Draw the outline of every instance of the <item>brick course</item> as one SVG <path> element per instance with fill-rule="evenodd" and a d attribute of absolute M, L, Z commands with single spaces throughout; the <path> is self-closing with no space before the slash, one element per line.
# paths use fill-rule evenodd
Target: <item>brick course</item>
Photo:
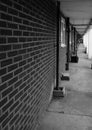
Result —
<path fill-rule="evenodd" d="M 52 83 L 53 85 L 55 80 L 56 58 L 56 31 L 57 27 L 56 22 L 57 24 L 56 17 L 56 4 L 51 0 L 0 0 L 0 126 L 1 130 L 36 130 L 36 124 L 40 123 L 41 115 L 46 108 L 49 102 L 50 95 L 52 88 Z"/>

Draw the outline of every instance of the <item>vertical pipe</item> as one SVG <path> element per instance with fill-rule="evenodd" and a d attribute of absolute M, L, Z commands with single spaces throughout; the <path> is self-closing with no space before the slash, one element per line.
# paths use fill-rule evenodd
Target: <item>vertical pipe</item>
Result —
<path fill-rule="evenodd" d="M 69 40 L 70 36 L 69 38 L 70 34 L 69 23 L 69 18 L 66 18 L 66 42 L 67 46 L 66 59 L 67 59 L 66 62 L 66 70 L 69 70 L 69 56 L 70 52 L 68 51 L 70 51 L 69 46 L 70 48 L 69 44 L 70 38 Z"/>
<path fill-rule="evenodd" d="M 59 29 L 60 23 L 59 25 L 60 21 L 60 3 L 61 2 L 57 1 L 57 54 L 56 67 L 56 88 L 54 89 L 58 90 L 59 86 L 59 31 L 60 33 Z"/>
<path fill-rule="evenodd" d="M 74 54 L 76 54 L 76 48 L 75 50 L 76 46 L 76 31 L 74 27 Z"/>
<path fill-rule="evenodd" d="M 73 30 L 73 26 L 71 26 L 71 57 L 73 55 L 74 49 L 73 50 L 74 46 L 74 35 Z"/>

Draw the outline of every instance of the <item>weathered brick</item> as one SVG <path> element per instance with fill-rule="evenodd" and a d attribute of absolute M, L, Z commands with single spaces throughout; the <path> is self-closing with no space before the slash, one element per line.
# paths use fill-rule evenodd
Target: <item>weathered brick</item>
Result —
<path fill-rule="evenodd" d="M 20 101 L 16 101 L 10 108 L 10 112 L 11 112 L 18 106 L 19 102 Z"/>
<path fill-rule="evenodd" d="M 17 23 L 22 23 L 22 19 L 21 19 L 17 17 L 13 17 L 13 21 Z"/>
<path fill-rule="evenodd" d="M 17 50 L 21 48 L 23 46 L 20 44 L 13 44 L 13 49 L 15 50 L 16 49 Z"/>
<path fill-rule="evenodd" d="M 18 53 L 18 51 L 11 51 L 9 52 L 8 53 L 8 57 L 12 57 L 17 55 Z"/>
<path fill-rule="evenodd" d="M 14 62 L 18 62 L 18 61 L 22 60 L 22 56 L 20 55 L 14 58 Z"/>
<path fill-rule="evenodd" d="M 0 37 L 0 44 L 6 43 L 6 37 Z"/>
<path fill-rule="evenodd" d="M 25 71 L 27 69 L 30 67 L 30 64 L 27 64 L 23 67 Z"/>
<path fill-rule="evenodd" d="M 14 125 L 10 127 L 10 130 L 14 130 Z"/>
<path fill-rule="evenodd" d="M 22 68 L 18 68 L 15 72 L 14 70 L 14 75 L 17 75 L 22 72 L 23 69 Z"/>
<path fill-rule="evenodd" d="M 12 34 L 12 30 L 6 29 L 0 29 L 0 35 L 1 35 L 4 36 L 2 35 L 8 36 L 6 35 L 11 36 Z"/>
<path fill-rule="evenodd" d="M 14 29 L 18 29 L 18 25 L 13 23 L 8 22 L 7 25 L 8 28 Z"/>
<path fill-rule="evenodd" d="M 29 58 L 30 55 L 28 54 L 24 54 L 23 57 L 23 59 L 25 59 Z"/>
<path fill-rule="evenodd" d="M 26 37 L 20 37 L 19 40 L 19 42 L 26 42 Z"/>
<path fill-rule="evenodd" d="M 21 124 L 22 124 L 23 124 L 26 116 L 24 114 L 20 123 Z M 23 126 L 21 125 L 21 126 L 20 130 L 24 129 L 23 128 Z"/>
<path fill-rule="evenodd" d="M 0 101 L 0 107 L 2 107 L 7 101 L 8 100 L 6 96 L 5 98 Z"/>
<path fill-rule="evenodd" d="M 23 80 L 26 81 L 28 78 L 29 80 L 29 74 L 27 74 L 24 78 Z"/>
<path fill-rule="evenodd" d="M 29 52 L 33 51 L 33 48 L 29 48 L 28 47 L 27 52 Z M 34 52 L 33 53 L 34 55 Z"/>
<path fill-rule="evenodd" d="M 8 68 L 8 72 L 12 71 L 18 68 L 18 64 L 12 64 L 14 65 L 10 65 Z"/>
<path fill-rule="evenodd" d="M 21 106 L 22 108 L 23 103 L 21 103 L 16 107 L 15 112 L 16 114 L 19 110 L 20 112 Z M 17 121 L 18 120 L 16 120 L 15 125 Z"/>
<path fill-rule="evenodd" d="M 26 30 L 28 28 L 24 25 L 19 25 L 19 30 Z"/>
<path fill-rule="evenodd" d="M 0 3 L 0 11 L 8 12 L 7 11 L 7 6 L 4 5 Z"/>
<path fill-rule="evenodd" d="M 21 10 L 22 12 L 22 6 L 16 3 L 14 3 L 14 8 L 18 9 L 16 10 Z"/>
<path fill-rule="evenodd" d="M 23 12 L 29 14 L 29 9 L 25 8 L 23 8 Z"/>
<path fill-rule="evenodd" d="M 26 92 L 30 87 L 30 85 L 28 85 L 24 88 L 24 92 Z"/>
<path fill-rule="evenodd" d="M 12 16 L 8 14 L 2 13 L 1 14 L 1 19 L 5 20 L 12 21 Z"/>
<path fill-rule="evenodd" d="M 19 90 L 24 89 L 22 88 L 26 87 L 26 82 L 24 82 L 19 88 Z"/>
<path fill-rule="evenodd" d="M 15 96 L 15 100 L 19 99 L 23 93 L 23 90 L 22 90 Z"/>
<path fill-rule="evenodd" d="M 36 63 L 35 62 L 36 61 L 31 62 L 31 66 L 32 66 Z"/>
<path fill-rule="evenodd" d="M 11 114 L 4 120 L 2 124 L 2 128 L 6 126 L 12 118 L 13 117 L 13 113 L 9 113 Z M 6 130 L 8 130 L 8 127 L 6 127 Z"/>
<path fill-rule="evenodd" d="M 1 2 L 9 6 L 12 6 L 12 2 L 9 0 L 1 0 Z"/>
<path fill-rule="evenodd" d="M 28 103 L 27 102 L 29 98 L 29 96 L 26 96 L 24 100 L 24 103 Z M 28 108 L 24 107 L 24 113 L 28 110 L 26 109 Z M 26 104 L 26 106 L 27 106 L 27 105 Z"/>
<path fill-rule="evenodd" d="M 19 14 L 19 18 L 20 17 L 24 19 L 26 18 L 26 15 L 25 14 L 20 12 Z"/>
<path fill-rule="evenodd" d="M 3 113 L 5 111 L 13 104 L 14 100 L 12 98 L 2 109 Z"/>
<path fill-rule="evenodd" d="M 9 129 L 8 125 L 6 126 L 5 126 L 4 130 L 8 130 Z"/>
<path fill-rule="evenodd" d="M 17 43 L 18 42 L 18 38 L 16 37 L 9 37 L 8 39 L 8 43 Z"/>
<path fill-rule="evenodd" d="M 19 66 L 22 66 L 26 64 L 26 60 L 22 60 L 24 61 L 19 62 Z"/>
<path fill-rule="evenodd" d="M 23 48 L 25 48 L 29 47 L 29 43 L 24 43 L 23 46 Z"/>
<path fill-rule="evenodd" d="M 19 113 L 17 113 L 12 119 L 9 124 L 9 125 L 13 125 L 13 124 L 17 119 L 19 117 Z"/>
<path fill-rule="evenodd" d="M 5 73 L 6 75 L 6 68 L 2 69 L 0 69 L 0 76 L 4 75 Z"/>
<path fill-rule="evenodd" d="M 20 80 L 16 82 L 14 86 L 16 88 L 20 86 L 22 82 L 22 80 Z"/>
<path fill-rule="evenodd" d="M 0 27 L 7 27 L 7 22 L 5 21 L 0 21 Z"/>
<path fill-rule="evenodd" d="M 19 129 L 19 130 L 23 130 L 23 126 L 22 125 Z"/>
<path fill-rule="evenodd" d="M 6 51 L 12 50 L 11 49 L 11 45 L 0 45 L 0 50 L 1 52 Z M 4 54 L 4 53 L 3 52 L 3 54 Z"/>
<path fill-rule="evenodd" d="M 2 67 L 12 64 L 12 59 L 7 59 L 9 60 L 5 60 L 1 62 L 1 67 Z"/>
<path fill-rule="evenodd" d="M 2 92 L 2 97 L 4 97 L 8 95 L 13 89 L 13 87 L 10 87 L 6 89 Z"/>
<path fill-rule="evenodd" d="M 26 91 L 24 94 L 23 93 L 20 99 L 22 102 L 24 99 L 27 95 Z"/>
<path fill-rule="evenodd" d="M 8 8 L 8 13 L 14 15 L 18 16 L 16 15 L 18 15 L 18 11 L 15 10 L 11 8 Z"/>
<path fill-rule="evenodd" d="M 17 75 L 16 77 L 15 77 L 8 82 L 8 84 L 9 86 L 14 84 L 18 79 Z"/>
<path fill-rule="evenodd" d="M 9 94 L 9 99 L 10 99 L 18 93 L 18 89 L 13 90 L 15 91 L 11 91 L 13 92 Z"/>
<path fill-rule="evenodd" d="M 10 74 L 6 74 L 6 75 L 2 77 L 2 82 L 4 82 L 12 78 L 13 77 L 13 73 L 8 73 Z"/>
<path fill-rule="evenodd" d="M 20 115 L 16 121 L 15 124 L 19 124 L 23 116 L 24 115 Z"/>
<path fill-rule="evenodd" d="M 13 35 L 16 36 L 22 36 L 22 31 L 15 31 L 17 30 L 13 31 Z"/>
<path fill-rule="evenodd" d="M 21 49 L 20 51 L 19 49 L 19 54 L 25 54 L 26 53 L 26 49 Z"/>
<path fill-rule="evenodd" d="M 24 33 L 23 31 L 23 36 L 29 36 L 30 33 L 26 31 Z"/>
<path fill-rule="evenodd" d="M 23 24 L 25 25 L 29 25 L 29 21 L 27 20 L 23 20 Z"/>
<path fill-rule="evenodd" d="M 0 85 L 0 92 L 6 88 L 7 88 L 7 83 L 3 83 L 5 84 Z"/>
<path fill-rule="evenodd" d="M 0 118 L 0 123 L 2 123 L 2 122 L 8 115 L 8 111 L 6 111 Z"/>
<path fill-rule="evenodd" d="M 23 129 L 23 130 L 27 129 L 27 125 L 25 125 Z"/>

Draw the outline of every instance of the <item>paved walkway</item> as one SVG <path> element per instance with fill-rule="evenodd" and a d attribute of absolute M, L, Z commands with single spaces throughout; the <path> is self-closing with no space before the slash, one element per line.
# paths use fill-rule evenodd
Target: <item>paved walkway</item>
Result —
<path fill-rule="evenodd" d="M 62 81 L 60 86 L 64 86 L 66 89 L 66 93 L 64 98 L 57 99 L 53 99 L 48 108 L 45 118 L 44 117 L 41 127 L 40 126 L 39 130 L 92 130 L 92 74 L 91 65 L 91 61 L 87 59 L 87 55 L 84 53 L 84 49 L 83 45 L 80 45 L 78 50 L 79 62 L 77 63 L 70 63 L 70 72 L 69 70 L 70 76 L 70 81 Z"/>

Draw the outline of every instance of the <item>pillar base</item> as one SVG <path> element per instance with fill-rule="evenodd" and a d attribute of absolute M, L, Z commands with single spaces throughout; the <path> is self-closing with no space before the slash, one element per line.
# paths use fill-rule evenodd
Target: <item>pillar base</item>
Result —
<path fill-rule="evenodd" d="M 65 87 L 60 87 L 62 88 L 58 88 L 58 90 L 56 89 L 53 90 L 53 97 L 55 98 L 64 97 L 65 95 Z"/>
<path fill-rule="evenodd" d="M 78 63 L 79 58 L 77 57 L 79 56 L 74 55 L 72 56 L 71 57 L 71 62 L 74 63 Z"/>

